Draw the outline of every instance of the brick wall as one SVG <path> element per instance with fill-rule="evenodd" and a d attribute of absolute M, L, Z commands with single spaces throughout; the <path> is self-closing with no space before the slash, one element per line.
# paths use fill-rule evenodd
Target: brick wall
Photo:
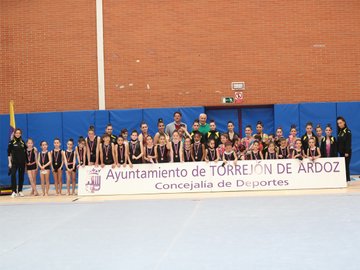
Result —
<path fill-rule="evenodd" d="M 95 1 L 83 0 L 75 0 L 49 1 L 43 0 L 29 1 L 0 0 L 1 39 L 0 56 L 1 65 L 0 86 L 0 113 L 8 113 L 9 99 L 14 99 L 16 113 L 23 112 L 75 110 L 93 109 L 97 107 L 98 101 L 96 92 L 97 88 L 96 24 Z M 94 97 L 89 99 L 89 95 Z"/>
<path fill-rule="evenodd" d="M 130 1 L 104 0 L 104 32 L 106 103 L 108 109 L 142 107 L 194 106 L 199 105 L 214 106 L 221 105 L 221 97 L 234 95 L 229 85 L 233 81 L 246 81 L 244 104 L 294 103 L 310 101 L 347 101 L 360 100 L 360 51 L 357 46 L 360 42 L 360 2 L 356 0 L 340 1 L 317 1 L 313 0 L 293 1 L 239 1 L 146 1 L 134 0 Z M 67 1 L 19 1 L 3 0 L 0 7 L 1 29 L 1 56 L 2 67 L 0 80 L 1 92 L 0 113 L 7 113 L 8 97 L 15 99 L 17 112 L 94 109 L 98 107 L 97 88 L 95 0 Z"/>

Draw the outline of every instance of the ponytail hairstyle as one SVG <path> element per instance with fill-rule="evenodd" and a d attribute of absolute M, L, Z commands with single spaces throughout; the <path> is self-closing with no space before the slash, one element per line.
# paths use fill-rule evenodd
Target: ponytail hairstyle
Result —
<path fill-rule="evenodd" d="M 244 152 L 246 149 L 245 145 L 241 144 L 240 145 L 238 149 L 240 152 Z"/>
<path fill-rule="evenodd" d="M 342 120 L 345 124 L 344 123 L 344 128 L 348 128 L 347 125 L 345 118 L 341 116 L 339 116 L 338 118 L 337 116 L 336 123 L 338 120 Z M 340 129 L 338 125 L 337 126 L 337 131 L 339 134 L 340 130 Z"/>
<path fill-rule="evenodd" d="M 159 130 L 159 125 L 162 124 L 163 124 L 163 127 L 161 127 L 165 129 L 165 122 L 164 124 L 163 118 L 159 118 L 157 122 L 157 126 Z"/>
<path fill-rule="evenodd" d="M 85 140 L 83 136 L 79 136 L 78 142 L 79 144 L 83 142 L 85 143 Z"/>
<path fill-rule="evenodd" d="M 331 124 L 329 122 L 326 126 L 326 128 L 330 128 L 330 130 L 333 130 Z"/>
<path fill-rule="evenodd" d="M 43 139 L 40 143 L 40 148 L 44 142 L 45 143 L 47 144 L 48 143 L 44 140 Z"/>
<path fill-rule="evenodd" d="M 275 142 L 271 141 L 268 145 L 268 149 L 270 146 L 270 145 L 274 145 L 272 146 L 276 147 Z"/>
<path fill-rule="evenodd" d="M 195 119 L 193 122 L 193 124 L 196 123 L 200 124 L 199 123 L 199 119 Z"/>
<path fill-rule="evenodd" d="M 110 135 L 108 133 L 104 133 L 101 138 L 101 142 L 103 143 L 105 138 L 107 138 L 111 139 Z"/>
<path fill-rule="evenodd" d="M 124 127 L 121 131 L 119 136 L 123 137 L 125 140 L 126 138 L 124 138 L 125 132 L 126 133 L 128 133 L 128 130 L 125 128 Z"/>
<path fill-rule="evenodd" d="M 259 134 L 255 134 L 257 135 L 254 135 L 254 139 L 259 142 L 260 142 L 262 138 L 261 137 Z"/>
<path fill-rule="evenodd" d="M 142 121 L 140 125 L 140 127 L 141 129 L 143 125 L 144 125 L 148 126 L 146 122 L 144 121 Z"/>

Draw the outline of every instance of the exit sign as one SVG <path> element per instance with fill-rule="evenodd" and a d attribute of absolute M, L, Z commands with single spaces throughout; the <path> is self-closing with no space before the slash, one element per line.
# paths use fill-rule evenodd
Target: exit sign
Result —
<path fill-rule="evenodd" d="M 232 97 L 223 97 L 222 99 L 222 103 L 226 103 L 224 104 L 229 103 L 234 103 L 234 98 Z"/>

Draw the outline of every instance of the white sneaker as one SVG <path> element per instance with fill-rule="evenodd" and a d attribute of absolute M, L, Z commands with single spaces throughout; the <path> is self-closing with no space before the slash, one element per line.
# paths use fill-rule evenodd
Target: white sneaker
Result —
<path fill-rule="evenodd" d="M 12 192 L 11 197 L 13 198 L 17 197 L 17 196 L 16 192 Z"/>
<path fill-rule="evenodd" d="M 18 196 L 23 197 L 24 197 L 24 196 L 23 192 L 19 192 Z"/>

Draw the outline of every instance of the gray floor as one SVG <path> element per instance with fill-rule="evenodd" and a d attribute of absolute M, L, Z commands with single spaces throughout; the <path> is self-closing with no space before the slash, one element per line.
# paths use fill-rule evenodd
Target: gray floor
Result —
<path fill-rule="evenodd" d="M 186 270 L 225 269 L 284 269 L 289 270 L 330 269 L 360 269 L 360 213 L 360 194 L 352 195 L 325 195 L 262 197 L 246 197 L 193 200 L 185 199 L 174 200 L 112 201 L 92 203 L 40 203 L 34 204 L 0 205 L 1 222 L 0 255 L 0 269 L 122 269 L 126 270 L 139 269 Z"/>

